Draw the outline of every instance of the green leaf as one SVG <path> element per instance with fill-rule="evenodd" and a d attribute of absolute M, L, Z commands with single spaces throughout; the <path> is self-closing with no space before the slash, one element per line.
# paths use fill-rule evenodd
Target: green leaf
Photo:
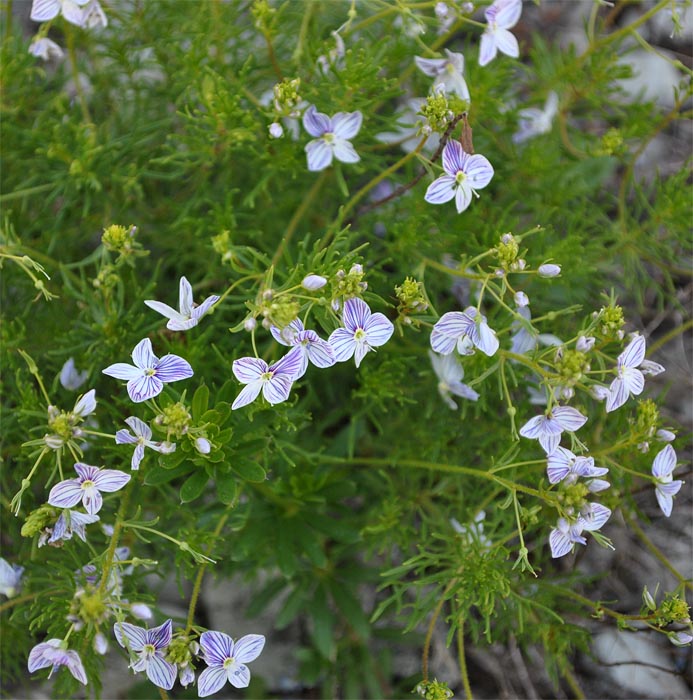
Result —
<path fill-rule="evenodd" d="M 299 587 L 293 590 L 287 598 L 282 609 L 275 619 L 275 629 L 283 629 L 297 616 L 300 610 L 304 605 L 305 601 L 304 590 Z"/>
<path fill-rule="evenodd" d="M 226 505 L 231 505 L 235 500 L 237 492 L 237 487 L 236 478 L 233 474 L 223 473 L 217 469 L 216 480 L 216 490 L 220 501 Z"/>
<path fill-rule="evenodd" d="M 333 659 L 335 655 L 335 643 L 334 628 L 335 620 L 334 615 L 328 606 L 326 593 L 323 587 L 319 586 L 312 595 L 311 599 L 310 610 L 313 623 L 312 630 L 312 637 L 316 648 L 322 656 L 328 659 Z"/>
<path fill-rule="evenodd" d="M 207 410 L 209 398 L 209 390 L 207 386 L 203 384 L 196 391 L 192 400 L 192 416 L 195 422 L 200 421 L 201 417 Z"/>
<path fill-rule="evenodd" d="M 319 568 L 324 568 L 328 563 L 320 542 L 320 536 L 304 522 L 297 520 L 295 523 L 294 532 L 297 542 L 302 550 L 308 557 L 313 565 Z"/>
<path fill-rule="evenodd" d="M 147 470 L 144 479 L 145 484 L 153 486 L 164 484 L 189 473 L 191 467 L 187 463 L 173 468 L 154 468 Z"/>
<path fill-rule="evenodd" d="M 249 460 L 236 458 L 230 465 L 232 470 L 245 480 L 250 482 L 259 483 L 265 481 L 266 477 L 266 471 L 258 464 Z"/>
<path fill-rule="evenodd" d="M 334 580 L 329 580 L 327 583 L 332 597 L 337 607 L 351 626 L 361 639 L 367 639 L 370 635 L 370 626 L 367 618 L 362 609 L 361 605 L 348 589 L 344 587 Z"/>
<path fill-rule="evenodd" d="M 189 502 L 200 496 L 206 485 L 208 480 L 208 474 L 202 468 L 188 478 L 181 487 L 180 492 L 180 498 L 183 503 Z"/>

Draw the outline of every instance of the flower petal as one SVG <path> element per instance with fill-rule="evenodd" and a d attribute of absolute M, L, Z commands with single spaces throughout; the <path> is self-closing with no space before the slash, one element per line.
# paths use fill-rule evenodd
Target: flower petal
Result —
<path fill-rule="evenodd" d="M 487 30 L 482 34 L 480 42 L 479 65 L 483 67 L 492 61 L 497 56 L 497 49 L 495 35 L 488 30 Z"/>
<path fill-rule="evenodd" d="M 493 356 L 497 351 L 499 347 L 499 342 L 496 333 L 483 320 L 479 323 L 478 330 L 478 337 L 476 345 L 482 352 L 488 356 Z"/>
<path fill-rule="evenodd" d="M 206 315 L 215 303 L 220 300 L 220 295 L 210 295 L 197 307 L 193 308 L 192 313 L 192 317 L 197 323 L 205 315 Z"/>
<path fill-rule="evenodd" d="M 56 17 L 60 13 L 61 5 L 60 0 L 33 0 L 31 10 L 30 19 L 35 22 L 41 22 L 48 21 Z"/>
<path fill-rule="evenodd" d="M 90 515 L 94 515 L 99 512 L 103 504 L 103 499 L 98 489 L 94 487 L 82 489 L 83 492 L 82 503 L 85 509 Z"/>
<path fill-rule="evenodd" d="M 666 517 L 670 517 L 673 507 L 673 500 L 672 496 L 668 494 L 661 490 L 657 486 L 655 493 L 659 506 L 661 510 Z"/>
<path fill-rule="evenodd" d="M 366 302 L 359 298 L 352 298 L 345 301 L 342 317 L 344 328 L 354 333 L 358 329 L 364 329 L 371 315 L 371 311 Z"/>
<path fill-rule="evenodd" d="M 149 658 L 146 668 L 146 675 L 151 682 L 158 687 L 168 690 L 172 689 L 177 676 L 177 669 L 176 665 L 166 661 L 158 655 L 154 655 Z"/>
<path fill-rule="evenodd" d="M 124 487 L 131 479 L 130 475 L 119 470 L 105 469 L 100 469 L 93 480 L 96 487 L 103 492 L 109 493 L 117 491 Z"/>
<path fill-rule="evenodd" d="M 497 50 L 511 57 L 515 58 L 519 58 L 519 46 L 516 36 L 506 29 L 498 28 L 495 32 L 495 43 Z"/>
<path fill-rule="evenodd" d="M 310 136 L 315 137 L 320 137 L 330 130 L 331 125 L 329 117 L 325 114 L 318 112 L 314 105 L 310 105 L 305 112 L 303 116 L 303 126 Z"/>
<path fill-rule="evenodd" d="M 131 400 L 136 403 L 143 402 L 158 395 L 163 389 L 163 383 L 155 376 L 147 376 L 141 375 L 140 377 L 130 380 L 127 385 L 127 390 Z"/>
<path fill-rule="evenodd" d="M 125 423 L 131 427 L 135 435 L 139 437 L 143 437 L 146 440 L 150 440 L 152 436 L 152 432 L 149 426 L 139 418 L 134 416 L 125 419 Z"/>
<path fill-rule="evenodd" d="M 312 364 L 320 368 L 326 368 L 335 364 L 336 358 L 333 349 L 329 343 L 321 339 L 319 339 L 306 345 L 306 355 Z"/>
<path fill-rule="evenodd" d="M 575 432 L 586 423 L 587 417 L 580 413 L 577 409 L 567 406 L 557 406 L 551 410 L 551 417 L 560 427 L 564 431 Z"/>
<path fill-rule="evenodd" d="M 307 166 L 309 171 L 314 172 L 321 171 L 331 164 L 333 156 L 333 149 L 322 139 L 317 139 L 309 142 L 305 147 L 305 151 L 307 156 Z"/>
<path fill-rule="evenodd" d="M 133 452 L 131 460 L 131 470 L 138 470 L 142 461 L 144 457 L 144 445 L 138 444 Z"/>
<path fill-rule="evenodd" d="M 357 368 L 359 367 L 361 362 L 365 356 L 372 348 L 365 342 L 355 342 L 354 355 L 355 363 Z"/>
<path fill-rule="evenodd" d="M 336 362 L 344 362 L 350 360 L 354 353 L 356 344 L 353 336 L 355 332 L 342 328 L 337 329 L 329 336 L 328 343 L 332 348 Z"/>
<path fill-rule="evenodd" d="M 624 405 L 630 396 L 625 383 L 620 377 L 616 377 L 612 382 L 609 388 L 606 400 L 606 412 L 611 412 L 619 408 Z"/>
<path fill-rule="evenodd" d="M 443 71 L 448 61 L 445 59 L 429 59 L 417 56 L 414 57 L 416 66 L 426 75 L 433 78 Z"/>
<path fill-rule="evenodd" d="M 132 353 L 132 358 L 135 365 L 141 369 L 146 369 L 155 367 L 158 359 L 153 353 L 151 342 L 149 338 L 145 338 L 136 345 Z"/>
<path fill-rule="evenodd" d="M 458 171 L 462 171 L 466 172 L 467 155 L 458 141 L 451 139 L 445 145 L 442 156 L 442 164 L 445 171 L 450 176 L 454 177 Z"/>
<path fill-rule="evenodd" d="M 225 669 L 220 666 L 206 668 L 199 676 L 197 681 L 198 697 L 206 697 L 219 691 L 227 683 L 227 673 Z"/>
<path fill-rule="evenodd" d="M 671 445 L 666 445 L 656 456 L 653 462 L 652 469 L 652 473 L 656 478 L 670 477 L 676 467 L 676 463 L 677 457 L 675 451 Z"/>
<path fill-rule="evenodd" d="M 541 447 L 543 448 L 547 455 L 555 451 L 558 447 L 560 443 L 561 438 L 560 433 L 556 434 L 544 434 L 540 435 L 538 439 Z"/>
<path fill-rule="evenodd" d="M 243 637 L 236 641 L 233 656 L 240 663 L 249 663 L 256 659 L 261 653 L 265 644 L 265 638 L 263 635 L 252 634 L 243 636 Z"/>
<path fill-rule="evenodd" d="M 248 686 L 250 681 L 250 670 L 243 664 L 238 664 L 240 665 L 230 667 L 227 672 L 227 677 L 232 686 L 238 688 L 244 688 Z"/>
<path fill-rule="evenodd" d="M 191 285 L 185 276 L 182 276 L 179 282 L 179 304 L 180 314 L 186 317 L 190 317 L 193 309 L 193 291 Z"/>
<path fill-rule="evenodd" d="M 164 383 L 168 383 L 186 379 L 192 377 L 194 373 L 190 364 L 186 360 L 176 355 L 168 354 L 159 360 L 156 366 L 156 377 Z"/>
<path fill-rule="evenodd" d="M 467 178 L 466 182 L 475 190 L 481 189 L 487 186 L 493 177 L 494 170 L 490 162 L 482 155 L 476 154 L 469 157 L 466 164 L 465 171 Z"/>
<path fill-rule="evenodd" d="M 270 404 L 274 405 L 282 402 L 288 399 L 293 381 L 293 374 L 288 376 L 285 374 L 277 374 L 268 381 L 263 382 L 262 387 L 262 392 L 264 397 Z"/>
<path fill-rule="evenodd" d="M 121 363 L 115 363 L 104 369 L 102 373 L 115 378 L 123 380 L 133 380 L 142 376 L 142 370 L 129 364 Z"/>
<path fill-rule="evenodd" d="M 335 138 L 332 146 L 335 159 L 345 163 L 354 163 L 360 161 L 360 157 L 350 142 L 346 140 L 338 138 Z"/>
<path fill-rule="evenodd" d="M 256 399 L 260 393 L 263 385 L 263 380 L 258 379 L 248 383 L 237 396 L 232 405 L 232 411 L 242 407 L 243 407 Z"/>
<path fill-rule="evenodd" d="M 455 197 L 455 204 L 458 213 L 461 213 L 467 209 L 471 202 L 472 198 L 472 191 L 466 182 L 464 182 L 456 186 Z"/>
<path fill-rule="evenodd" d="M 296 346 L 285 355 L 278 361 L 269 367 L 269 371 L 273 373 L 273 379 L 281 376 L 292 381 L 302 367 L 305 361 L 303 347 Z"/>
<path fill-rule="evenodd" d="M 426 202 L 434 204 L 440 204 L 448 202 L 455 197 L 456 191 L 456 182 L 455 178 L 449 175 L 443 175 L 432 182 L 427 189 L 424 198 Z"/>
<path fill-rule="evenodd" d="M 622 370 L 622 381 L 625 389 L 629 394 L 636 395 L 641 394 L 644 389 L 645 379 L 644 381 L 644 376 L 638 368 L 627 367 Z"/>
<path fill-rule="evenodd" d="M 93 389 L 82 396 L 77 401 L 73 410 L 73 413 L 83 418 L 93 413 L 96 407 L 95 390 Z"/>
<path fill-rule="evenodd" d="M 631 341 L 622 353 L 617 357 L 617 365 L 620 367 L 627 367 L 634 368 L 639 367 L 645 358 L 646 344 L 645 338 L 640 335 L 636 335 Z"/>
<path fill-rule="evenodd" d="M 448 384 L 448 388 L 451 393 L 457 396 L 473 401 L 477 401 L 479 397 L 479 394 L 466 384 L 454 381 Z"/>
<path fill-rule="evenodd" d="M 600 529 L 607 521 L 610 518 L 612 511 L 607 507 L 597 503 L 591 503 L 587 509 L 580 514 L 580 523 L 585 530 L 590 531 L 595 531 Z"/>
<path fill-rule="evenodd" d="M 559 558 L 566 555 L 572 551 L 573 546 L 573 542 L 567 534 L 558 529 L 553 529 L 549 536 L 549 542 L 551 550 L 552 558 Z"/>
<path fill-rule="evenodd" d="M 384 345 L 391 337 L 394 331 L 394 326 L 390 320 L 383 314 L 378 312 L 370 316 L 365 322 L 364 329 L 366 333 L 367 343 L 371 346 L 378 347 Z"/>
<path fill-rule="evenodd" d="M 228 635 L 224 633 L 215 631 L 206 631 L 200 637 L 199 642 L 204 654 L 205 662 L 210 666 L 223 664 L 226 659 L 231 657 L 234 649 L 234 644 L 232 638 Z"/>
<path fill-rule="evenodd" d="M 356 136 L 361 128 L 363 115 L 360 111 L 348 112 L 338 112 L 332 118 L 332 131 L 336 137 L 340 139 L 349 140 Z"/>
<path fill-rule="evenodd" d="M 269 367 L 265 361 L 259 358 L 245 357 L 234 361 L 232 365 L 232 371 L 236 378 L 242 383 L 246 384 L 260 379 L 261 375 L 269 371 Z"/>
<path fill-rule="evenodd" d="M 518 22 L 522 12 L 522 0 L 497 0 L 494 4 L 497 10 L 495 16 L 495 21 L 498 26 L 504 29 L 508 29 L 514 26 Z"/>
<path fill-rule="evenodd" d="M 76 505 L 82 499 L 83 491 L 81 487 L 81 483 L 79 479 L 69 479 L 61 482 L 53 486 L 49 494 L 48 503 L 51 505 L 62 508 L 70 508 Z"/>
<path fill-rule="evenodd" d="M 176 310 L 164 303 L 154 300 L 145 300 L 144 304 L 169 319 L 173 319 L 184 320 L 185 318 Z"/>
<path fill-rule="evenodd" d="M 113 628 L 114 634 L 120 646 L 134 652 L 139 652 L 143 650 L 144 646 L 147 642 L 146 630 L 129 623 L 121 622 L 116 622 Z"/>

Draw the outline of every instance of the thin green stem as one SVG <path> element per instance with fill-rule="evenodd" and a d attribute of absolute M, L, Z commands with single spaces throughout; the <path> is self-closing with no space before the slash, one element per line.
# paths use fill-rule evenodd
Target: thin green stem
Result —
<path fill-rule="evenodd" d="M 44 184 L 13 191 L 5 194 L 0 195 L 0 201 L 2 203 L 16 199 L 42 193 L 52 189 L 55 186 L 51 183 Z"/>
<path fill-rule="evenodd" d="M 576 700 L 585 700 L 586 697 L 579 684 L 576 678 L 570 669 L 566 667 L 563 671 L 563 676 L 566 681 L 572 690 Z"/>
<path fill-rule="evenodd" d="M 72 77 L 85 124 L 89 124 L 93 123 L 88 106 L 82 85 L 78 68 L 76 51 L 74 37 L 74 29 L 70 26 L 66 24 L 66 37 L 68 53 Z"/>
<path fill-rule="evenodd" d="M 456 632 L 457 638 L 458 660 L 461 678 L 467 700 L 473 700 L 473 696 L 469 679 L 464 644 L 464 619 L 461 615 Z"/>
<path fill-rule="evenodd" d="M 422 651 L 422 674 L 424 682 L 428 680 L 428 676 L 429 656 L 430 646 L 435 626 L 446 599 L 447 594 L 455 583 L 457 579 L 452 579 L 445 588 L 432 614 L 427 630 Z"/>

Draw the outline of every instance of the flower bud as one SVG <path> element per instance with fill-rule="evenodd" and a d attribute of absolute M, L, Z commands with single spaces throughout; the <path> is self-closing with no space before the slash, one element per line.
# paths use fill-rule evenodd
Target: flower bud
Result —
<path fill-rule="evenodd" d="M 580 352 L 586 353 L 590 351 L 593 347 L 595 343 L 595 338 L 590 336 L 580 336 L 577 341 L 576 345 L 576 349 Z"/>
<path fill-rule="evenodd" d="M 300 286 L 309 291 L 315 291 L 320 289 L 327 284 L 327 279 L 322 276 L 314 274 L 307 275 L 302 281 Z"/>
<path fill-rule="evenodd" d="M 529 301 L 528 297 L 526 293 L 522 291 L 517 291 L 514 296 L 514 301 L 517 307 L 525 307 L 529 305 Z"/>
<path fill-rule="evenodd" d="M 151 609 L 146 604 L 142 603 L 133 603 L 130 608 L 130 612 L 135 618 L 143 620 L 151 620 L 153 616 Z"/>
<path fill-rule="evenodd" d="M 268 128 L 270 137 L 277 139 L 281 138 L 283 136 L 284 132 L 283 128 L 280 123 L 276 122 L 270 124 Z"/>
<path fill-rule="evenodd" d="M 669 641 L 676 646 L 681 647 L 690 645 L 693 640 L 693 635 L 687 632 L 683 631 L 679 631 L 677 632 L 672 632 L 668 634 Z"/>
<path fill-rule="evenodd" d="M 609 389 L 605 387 L 599 385 L 595 385 L 591 387 L 590 391 L 592 395 L 596 400 L 601 401 L 605 400 L 609 395 Z"/>
<path fill-rule="evenodd" d="M 194 671 L 190 665 L 186 665 L 185 667 L 180 668 L 179 673 L 179 679 L 182 686 L 185 687 L 194 682 L 195 678 Z"/>
<path fill-rule="evenodd" d="M 552 278 L 558 276 L 561 272 L 561 267 L 557 265 L 553 264 L 545 264 L 538 267 L 538 272 L 539 276 L 546 278 Z"/>
<path fill-rule="evenodd" d="M 657 439 L 664 442 L 671 442 L 675 440 L 676 436 L 672 431 L 664 429 L 659 429 L 656 433 Z"/>
<path fill-rule="evenodd" d="M 100 655 L 106 655 L 109 646 L 108 641 L 104 635 L 99 631 L 94 638 L 93 642 L 93 646 L 96 653 Z"/>
<path fill-rule="evenodd" d="M 244 321 L 244 329 L 248 332 L 252 332 L 257 326 L 257 322 L 255 318 L 251 317 Z"/>
<path fill-rule="evenodd" d="M 195 440 L 195 447 L 199 453 L 205 455 L 210 453 L 211 449 L 211 444 L 209 440 L 203 437 L 200 437 Z"/>

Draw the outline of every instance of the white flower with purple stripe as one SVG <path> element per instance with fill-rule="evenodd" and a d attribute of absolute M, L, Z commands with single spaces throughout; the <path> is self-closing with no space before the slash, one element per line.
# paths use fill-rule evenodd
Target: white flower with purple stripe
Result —
<path fill-rule="evenodd" d="M 64 364 L 61 370 L 59 379 L 62 386 L 69 390 L 77 390 L 88 379 L 88 371 L 78 371 L 75 365 L 74 358 L 70 357 Z"/>
<path fill-rule="evenodd" d="M 470 94 L 465 80 L 463 76 L 464 70 L 464 56 L 460 53 L 455 53 L 445 49 L 446 58 L 436 59 L 431 59 L 415 56 L 415 62 L 418 68 L 426 75 L 435 78 L 432 91 L 436 91 L 442 88 L 447 93 L 455 94 L 463 100 L 470 101 Z"/>
<path fill-rule="evenodd" d="M 552 122 L 558 112 L 559 101 L 556 93 L 551 91 L 548 96 L 543 110 L 538 108 L 528 108 L 520 110 L 518 114 L 519 119 L 518 130 L 512 137 L 513 143 L 521 143 L 536 136 L 550 132 L 552 127 Z"/>
<path fill-rule="evenodd" d="M 73 534 L 86 543 L 86 535 L 85 531 L 86 525 L 91 524 L 100 520 L 99 515 L 86 514 L 71 510 L 65 509 L 58 518 L 47 541 L 48 545 L 52 545 L 57 542 L 64 541 L 71 539 Z M 39 547 L 46 542 L 42 537 L 39 541 Z"/>
<path fill-rule="evenodd" d="M 515 36 L 508 30 L 516 25 L 522 13 L 522 0 L 496 0 L 485 11 L 487 26 L 481 38 L 480 44 L 479 65 L 485 66 L 496 57 L 498 51 L 514 58 L 519 57 L 519 45 Z"/>
<path fill-rule="evenodd" d="M 474 346 L 489 356 L 494 355 L 500 346 L 495 332 L 488 325 L 485 317 L 475 307 L 469 307 L 463 312 L 446 312 L 435 324 L 431 334 L 430 341 L 431 346 L 434 351 L 443 355 L 449 355 L 456 349 L 460 355 L 469 355 L 474 353 Z"/>
<path fill-rule="evenodd" d="M 464 370 L 454 355 L 442 355 L 429 351 L 429 356 L 435 373 L 438 379 L 438 390 L 442 398 L 449 407 L 454 410 L 458 407 L 452 398 L 450 394 L 473 401 L 478 401 L 479 394 L 461 381 L 464 376 Z"/>
<path fill-rule="evenodd" d="M 436 179 L 428 188 L 425 194 L 425 201 L 434 204 L 442 204 L 454 199 L 458 213 L 463 212 L 471 203 L 472 195 L 479 196 L 476 190 L 486 187 L 490 182 L 494 174 L 493 168 L 489 161 L 483 156 L 478 154 L 472 155 L 466 153 L 459 142 L 455 140 L 449 140 L 443 149 L 442 162 L 443 168 L 446 174 Z"/>
<path fill-rule="evenodd" d="M 193 290 L 188 280 L 184 276 L 180 278 L 179 289 L 179 312 L 166 304 L 155 300 L 146 300 L 144 304 L 169 319 L 166 327 L 173 331 L 184 331 L 193 328 L 220 298 L 218 295 L 212 295 L 206 298 L 199 306 L 193 302 Z"/>
<path fill-rule="evenodd" d="M 30 16 L 31 21 L 42 22 L 52 20 L 60 14 L 69 22 L 78 26 L 83 27 L 85 22 L 85 13 L 84 6 L 88 4 L 91 0 L 33 0 Z"/>
<path fill-rule="evenodd" d="M 548 414 L 536 416 L 528 421 L 519 431 L 521 436 L 531 439 L 538 439 L 542 447 L 548 455 L 553 453 L 559 445 L 562 431 L 575 432 L 585 424 L 588 418 L 574 408 L 566 406 L 556 406 L 550 410 Z"/>
<path fill-rule="evenodd" d="M 131 477 L 127 474 L 118 470 L 104 469 L 77 462 L 74 466 L 79 478 L 62 481 L 55 485 L 50 492 L 48 502 L 51 505 L 62 508 L 71 508 L 81 501 L 87 512 L 91 515 L 98 513 L 103 503 L 101 492 L 111 493 L 119 490 L 129 482 Z"/>
<path fill-rule="evenodd" d="M 673 505 L 673 496 L 679 492 L 683 483 L 681 480 L 672 480 L 672 475 L 676 465 L 677 457 L 672 445 L 666 445 L 655 457 L 652 467 L 652 473 L 655 478 L 656 486 L 655 494 L 660 508 L 666 517 L 670 517 Z"/>
<path fill-rule="evenodd" d="M 76 680 L 87 686 L 87 677 L 78 652 L 67 648 L 66 643 L 58 639 L 50 639 L 34 646 L 30 652 L 28 660 L 28 669 L 30 673 L 50 666 L 51 670 L 48 677 L 49 679 L 58 667 L 65 666 Z"/>
<path fill-rule="evenodd" d="M 352 298 L 345 301 L 342 317 L 343 328 L 339 328 L 332 332 L 328 340 L 333 350 L 337 362 L 347 362 L 353 355 L 357 368 L 367 353 L 377 347 L 384 345 L 391 337 L 394 331 L 394 325 L 381 313 L 372 313 L 366 302 L 358 298 Z"/>
<path fill-rule="evenodd" d="M 566 555 L 572 551 L 575 544 L 586 545 L 586 538 L 582 535 L 582 531 L 597 531 L 604 525 L 611 515 L 611 510 L 599 504 L 593 503 L 587 505 L 574 522 L 570 522 L 563 517 L 558 520 L 556 528 L 552 530 L 549 536 L 549 542 L 553 558 L 558 558 Z"/>
<path fill-rule="evenodd" d="M 21 581 L 24 570 L 24 567 L 14 564 L 10 565 L 5 559 L 0 558 L 0 593 L 10 598 L 14 597 L 19 591 L 21 587 Z"/>
<path fill-rule="evenodd" d="M 334 365 L 336 361 L 333 350 L 327 341 L 321 339 L 315 331 L 305 329 L 303 324 L 299 319 L 295 319 L 282 329 L 272 325 L 270 331 L 275 340 L 281 344 L 286 346 L 299 348 L 301 353 L 301 365 L 294 379 L 299 379 L 305 374 L 309 361 L 317 367 L 326 368 Z"/>
<path fill-rule="evenodd" d="M 132 358 L 135 366 L 124 363 L 116 363 L 101 371 L 107 375 L 118 379 L 127 380 L 127 390 L 132 401 L 137 403 L 145 401 L 158 395 L 163 389 L 164 384 L 189 378 L 193 376 L 193 369 L 187 361 L 173 354 L 166 355 L 160 359 L 153 354 L 151 341 L 147 337 L 137 344 L 132 353 Z"/>
<path fill-rule="evenodd" d="M 53 59 L 60 59 L 65 55 L 62 49 L 57 43 L 46 37 L 35 37 L 32 42 L 29 48 L 29 53 L 46 61 Z"/>
<path fill-rule="evenodd" d="M 136 417 L 130 417 L 124 420 L 133 431 L 134 435 L 129 430 L 125 429 L 118 430 L 115 436 L 115 442 L 118 444 L 135 444 L 136 446 L 131 459 L 131 470 L 138 470 L 141 462 L 144 456 L 145 446 L 157 452 L 164 454 L 169 454 L 175 451 L 177 444 L 166 441 L 160 442 L 151 440 L 152 436 L 152 432 L 149 426 L 143 421 Z"/>
<path fill-rule="evenodd" d="M 232 410 L 240 408 L 254 401 L 261 394 L 272 406 L 288 399 L 293 381 L 303 362 L 303 353 L 301 348 L 295 347 L 273 365 L 269 365 L 262 359 L 250 357 L 241 358 L 233 362 L 232 370 L 236 378 L 242 383 L 246 385 L 237 397 L 232 405 Z"/>
<path fill-rule="evenodd" d="M 344 112 L 338 112 L 331 118 L 325 114 L 318 112 L 315 106 L 311 104 L 303 115 L 303 125 L 305 129 L 314 139 L 307 144 L 305 149 L 309 171 L 321 171 L 332 163 L 333 157 L 342 162 L 349 163 L 359 162 L 360 158 L 351 144 L 350 139 L 356 136 L 361 128 L 362 120 L 362 113 L 358 111 L 348 113 Z"/>
<path fill-rule="evenodd" d="M 163 625 L 150 629 L 146 629 L 123 622 L 114 623 L 114 633 L 119 645 L 129 651 L 131 658 L 130 667 L 136 672 L 145 671 L 149 680 L 158 687 L 169 690 L 173 687 L 177 674 L 176 665 L 169 662 L 165 659 L 167 649 L 172 639 L 172 622 L 169 618 Z"/>
<path fill-rule="evenodd" d="M 610 385 L 606 403 L 606 411 L 611 412 L 624 405 L 631 395 L 636 396 L 641 394 L 644 388 L 644 374 L 656 375 L 664 371 L 663 367 L 657 363 L 645 360 L 646 342 L 644 336 L 636 335 L 617 359 L 617 376 Z"/>
<path fill-rule="evenodd" d="M 547 473 L 550 484 L 556 484 L 565 480 L 565 484 L 574 484 L 578 478 L 594 479 L 605 475 L 610 471 L 606 468 L 595 467 L 593 457 L 577 456 L 569 450 L 560 446 L 548 455 L 547 464 Z M 601 490 L 608 487 L 608 482 L 603 482 L 607 486 L 596 490 Z"/>
<path fill-rule="evenodd" d="M 262 652 L 265 642 L 265 636 L 253 634 L 243 636 L 234 643 L 233 639 L 224 633 L 213 631 L 203 632 L 200 637 L 199 642 L 204 660 L 208 666 L 198 677 L 198 691 L 199 697 L 205 697 L 217 692 L 228 682 L 236 688 L 244 688 L 248 686 L 250 681 L 250 672 L 246 665 L 257 658 Z"/>

